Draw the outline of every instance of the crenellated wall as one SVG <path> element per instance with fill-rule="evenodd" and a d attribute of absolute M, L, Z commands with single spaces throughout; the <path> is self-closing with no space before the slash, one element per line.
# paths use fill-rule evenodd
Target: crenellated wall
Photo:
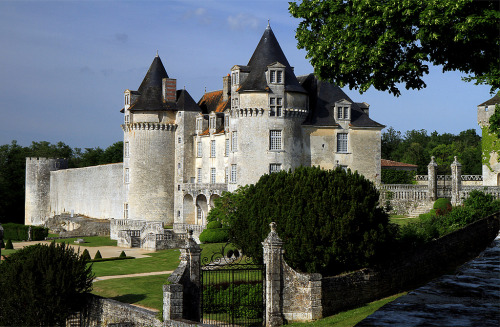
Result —
<path fill-rule="evenodd" d="M 123 194 L 123 163 L 117 163 L 90 167 L 70 169 L 50 172 L 50 216 L 74 212 L 74 214 L 103 219 L 116 218 L 122 218 Z"/>

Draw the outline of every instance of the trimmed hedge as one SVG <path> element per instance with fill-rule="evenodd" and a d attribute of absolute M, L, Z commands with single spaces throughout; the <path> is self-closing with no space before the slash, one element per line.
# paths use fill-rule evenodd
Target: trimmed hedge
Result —
<path fill-rule="evenodd" d="M 15 240 L 19 241 L 28 240 L 29 225 L 25 225 L 13 223 L 7 223 L 2 225 L 4 229 L 4 239 L 8 239 Z M 35 241 L 44 240 L 48 235 L 49 229 L 44 227 L 38 226 L 32 226 L 32 240 Z"/>
<path fill-rule="evenodd" d="M 102 259 L 102 256 L 99 250 L 98 250 L 95 255 L 94 258 L 94 260 L 98 259 Z"/>
<path fill-rule="evenodd" d="M 433 209 L 435 209 L 435 213 L 439 216 L 444 215 L 452 211 L 452 207 L 450 199 L 446 198 L 439 198 L 434 202 Z"/>
<path fill-rule="evenodd" d="M 387 169 L 382 169 L 381 172 L 381 182 L 385 184 L 414 184 L 416 183 L 415 179 L 416 173 L 416 171 L 397 170 Z"/>
<path fill-rule="evenodd" d="M 8 239 L 6 244 L 5 247 L 6 250 L 13 249 L 14 249 L 13 246 L 11 239 Z"/>
<path fill-rule="evenodd" d="M 211 221 L 210 223 L 209 221 L 206 228 L 209 229 L 215 229 L 222 228 L 222 224 L 218 221 Z"/>
<path fill-rule="evenodd" d="M 229 234 L 227 229 L 218 228 L 216 229 L 206 229 L 199 235 L 200 242 L 205 243 L 221 243 L 228 242 L 229 238 Z"/>
<path fill-rule="evenodd" d="M 91 261 L 91 257 L 88 250 L 86 249 L 85 248 L 81 256 L 84 260 L 88 262 L 89 261 Z"/>

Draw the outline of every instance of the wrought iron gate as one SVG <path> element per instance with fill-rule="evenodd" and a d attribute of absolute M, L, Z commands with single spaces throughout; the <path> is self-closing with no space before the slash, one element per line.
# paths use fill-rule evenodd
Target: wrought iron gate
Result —
<path fill-rule="evenodd" d="M 230 245 L 226 244 L 222 248 L 220 252 L 216 253 L 210 258 L 201 258 L 201 289 L 202 293 L 201 314 L 202 322 L 219 326 L 262 326 L 264 319 L 265 298 L 264 293 L 264 265 L 253 263 L 252 259 L 241 255 L 238 250 L 229 249 Z"/>

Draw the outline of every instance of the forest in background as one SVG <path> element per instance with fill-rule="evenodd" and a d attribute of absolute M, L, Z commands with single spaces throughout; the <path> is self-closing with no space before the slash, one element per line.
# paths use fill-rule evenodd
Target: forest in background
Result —
<path fill-rule="evenodd" d="M 68 158 L 68 168 L 84 167 L 123 161 L 123 142 L 117 142 L 104 149 L 98 148 L 72 148 L 61 141 L 54 145 L 46 141 L 34 142 L 29 146 L 21 146 L 15 140 L 10 144 L 0 145 L 0 222 L 5 223 L 9 222 L 24 223 L 25 193 L 25 165 L 27 157 Z M 402 133 L 390 127 L 382 134 L 381 150 L 383 159 L 398 161 L 418 165 L 417 174 L 427 174 L 427 167 L 431 156 L 435 156 L 437 162 L 444 170 L 439 173 L 449 174 L 449 167 L 455 155 L 462 166 L 462 174 L 480 175 L 482 171 L 481 146 L 481 138 L 473 128 L 455 135 L 448 133 L 440 134 L 436 132 L 429 133 L 425 130 L 413 130 Z"/>
<path fill-rule="evenodd" d="M 8 144 L 0 146 L 0 222 L 5 223 L 9 222 L 24 223 L 25 197 L 25 174 L 26 157 L 64 158 L 68 159 L 68 168 L 74 168 L 92 166 L 101 164 L 123 162 L 123 141 L 117 142 L 105 149 L 98 148 L 72 148 L 61 141 L 54 145 L 47 141 L 38 142 L 34 142 L 29 146 L 20 146 L 15 140 Z"/>
<path fill-rule="evenodd" d="M 381 148 L 381 158 L 405 163 L 418 165 L 417 174 L 422 175 L 427 175 L 427 166 L 430 162 L 431 156 L 434 156 L 438 166 L 438 174 L 451 174 L 450 166 L 456 155 L 458 160 L 462 165 L 462 175 L 482 175 L 482 155 L 481 138 L 474 129 L 469 129 L 461 132 L 457 135 L 446 133 L 440 134 L 435 131 L 429 134 L 426 130 L 411 130 L 407 131 L 403 134 L 391 127 L 382 133 Z"/>

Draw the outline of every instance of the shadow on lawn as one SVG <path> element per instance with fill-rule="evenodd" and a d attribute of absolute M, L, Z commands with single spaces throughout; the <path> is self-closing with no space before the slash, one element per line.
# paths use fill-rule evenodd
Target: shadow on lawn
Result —
<path fill-rule="evenodd" d="M 118 296 L 110 298 L 112 299 L 121 302 L 126 303 L 133 304 L 145 299 L 147 297 L 146 294 L 126 294 Z"/>

